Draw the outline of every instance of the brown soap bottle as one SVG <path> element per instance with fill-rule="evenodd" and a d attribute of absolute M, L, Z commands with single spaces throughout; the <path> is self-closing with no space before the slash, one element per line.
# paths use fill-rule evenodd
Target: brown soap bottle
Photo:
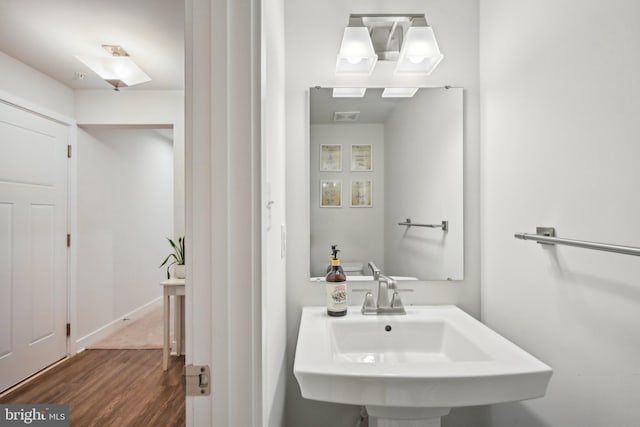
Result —
<path fill-rule="evenodd" d="M 339 251 L 336 245 L 332 245 L 331 268 L 326 276 L 326 294 L 327 312 L 329 316 L 338 317 L 347 315 L 347 289 L 346 276 L 341 266 L 337 255 Z"/>

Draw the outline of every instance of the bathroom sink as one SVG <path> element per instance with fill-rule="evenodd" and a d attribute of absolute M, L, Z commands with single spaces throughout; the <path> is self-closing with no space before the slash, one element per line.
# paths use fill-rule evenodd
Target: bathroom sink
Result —
<path fill-rule="evenodd" d="M 349 307 L 347 316 L 340 318 L 328 317 L 325 307 L 303 307 L 294 365 L 294 373 L 300 386 L 303 397 L 316 400 L 366 406 L 370 415 L 384 419 L 421 419 L 438 418 L 447 414 L 452 407 L 482 405 L 542 397 L 552 374 L 551 368 L 455 306 L 408 306 L 406 316 L 363 316 L 358 307 Z"/>

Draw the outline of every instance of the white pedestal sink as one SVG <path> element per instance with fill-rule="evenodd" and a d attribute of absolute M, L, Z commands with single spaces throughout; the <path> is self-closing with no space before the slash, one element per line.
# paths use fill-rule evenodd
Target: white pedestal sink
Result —
<path fill-rule="evenodd" d="M 371 427 L 438 427 L 442 416 L 447 415 L 452 407 L 483 405 L 543 397 L 552 373 L 552 369 L 455 306 L 409 306 L 406 315 L 383 316 L 363 316 L 358 307 L 349 307 L 347 317 L 337 318 L 327 316 L 325 307 L 303 307 L 294 365 L 294 374 L 300 386 L 303 397 L 315 400 L 366 406 L 369 414 Z"/>

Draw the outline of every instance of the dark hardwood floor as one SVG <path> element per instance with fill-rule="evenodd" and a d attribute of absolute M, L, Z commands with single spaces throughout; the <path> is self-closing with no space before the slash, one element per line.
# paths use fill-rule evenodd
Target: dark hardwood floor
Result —
<path fill-rule="evenodd" d="M 182 370 L 184 365 L 184 357 L 171 357 L 168 371 L 162 371 L 162 350 L 86 350 L 44 373 L 36 379 L 1 398 L 0 403 L 61 404 L 69 404 L 71 427 L 141 427 L 145 426 L 178 427 L 185 425 L 185 399 L 181 383 Z"/>

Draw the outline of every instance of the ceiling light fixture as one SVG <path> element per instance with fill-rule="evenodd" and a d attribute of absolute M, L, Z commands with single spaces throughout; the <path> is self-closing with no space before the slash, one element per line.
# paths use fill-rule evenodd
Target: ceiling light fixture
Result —
<path fill-rule="evenodd" d="M 345 29 L 336 65 L 336 75 L 371 75 L 377 61 L 397 61 L 395 73 L 402 75 L 429 75 L 441 61 L 444 57 L 440 51 L 432 28 L 428 25 L 424 14 L 373 14 L 369 15 L 353 14 L 349 16 L 349 24 Z"/>
<path fill-rule="evenodd" d="M 147 82 L 152 79 L 138 67 L 131 59 L 128 54 L 122 47 L 115 45 L 101 45 L 105 50 L 110 53 L 110 56 L 93 57 L 85 56 L 76 56 L 76 58 L 86 65 L 103 79 L 114 86 L 114 90 L 119 91 L 119 87 L 127 87 Z"/>

